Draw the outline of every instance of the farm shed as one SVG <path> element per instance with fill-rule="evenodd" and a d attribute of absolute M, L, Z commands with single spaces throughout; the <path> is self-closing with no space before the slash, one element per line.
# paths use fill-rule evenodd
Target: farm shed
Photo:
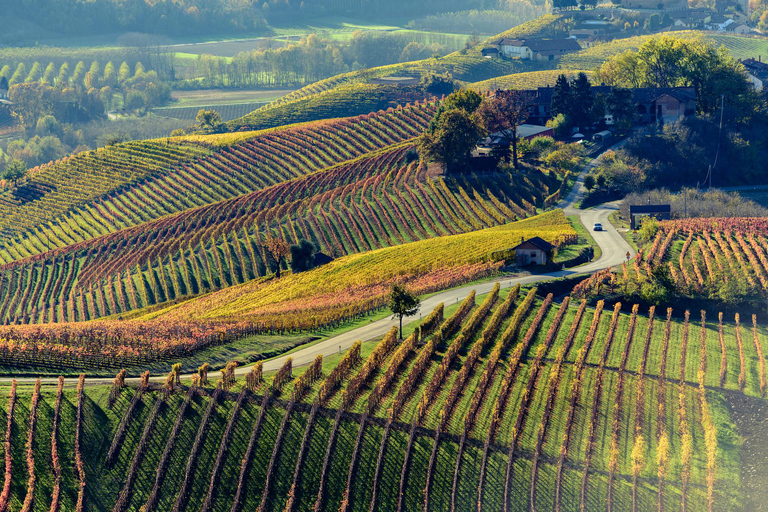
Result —
<path fill-rule="evenodd" d="M 553 247 L 550 243 L 539 237 L 534 237 L 527 240 L 521 238 L 521 243 L 513 248 L 515 252 L 517 266 L 540 265 L 546 264 Z"/>

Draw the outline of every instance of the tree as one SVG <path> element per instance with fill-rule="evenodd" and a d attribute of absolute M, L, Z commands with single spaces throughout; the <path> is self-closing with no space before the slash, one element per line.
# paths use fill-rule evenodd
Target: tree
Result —
<path fill-rule="evenodd" d="M 427 131 L 434 134 L 437 129 L 443 114 L 449 110 L 458 109 L 463 109 L 469 114 L 474 113 L 482 102 L 482 98 L 478 93 L 465 89 L 451 93 L 439 106 L 435 114 L 427 127 Z"/>
<path fill-rule="evenodd" d="M 557 79 L 553 89 L 550 110 L 553 117 L 559 114 L 569 115 L 569 113 L 571 90 L 569 80 L 564 74 L 560 74 Z"/>
<path fill-rule="evenodd" d="M 9 93 L 9 98 L 13 103 L 11 110 L 12 115 L 26 128 L 31 128 L 35 126 L 39 117 L 47 114 L 51 114 L 54 110 L 54 89 L 48 85 L 37 83 L 22 83 L 11 86 Z"/>
<path fill-rule="evenodd" d="M 696 89 L 696 107 L 698 113 L 711 113 L 717 109 L 722 95 L 726 95 L 731 106 L 738 105 L 738 109 L 746 112 L 754 109 L 758 102 L 747 80 L 743 66 L 737 61 L 723 48 L 719 48 L 702 38 L 679 38 L 667 35 L 663 35 L 649 39 L 636 52 L 629 50 L 608 60 L 600 69 L 598 76 L 600 80 L 610 85 L 628 88 L 643 87 L 692 87 Z"/>
<path fill-rule="evenodd" d="M 199 123 L 201 128 L 206 129 L 212 130 L 216 128 L 222 124 L 222 120 L 221 116 L 217 111 L 213 110 L 200 109 L 196 117 L 196 121 Z"/>
<path fill-rule="evenodd" d="M 393 318 L 398 318 L 400 323 L 399 332 L 400 339 L 402 339 L 402 329 L 403 317 L 415 315 L 418 311 L 420 306 L 420 299 L 411 293 L 402 285 L 396 283 L 392 285 L 388 299 L 388 308 L 393 312 Z"/>
<path fill-rule="evenodd" d="M 454 82 L 452 76 L 449 74 L 438 74 L 430 73 L 423 77 L 420 82 L 420 86 L 424 92 L 437 96 L 440 96 L 444 94 L 450 94 L 454 89 Z"/>
<path fill-rule="evenodd" d="M 609 114 L 613 116 L 614 124 L 621 132 L 628 130 L 633 124 L 635 116 L 635 107 L 632 100 L 632 91 L 627 89 L 613 88 L 606 98 L 606 109 Z"/>
<path fill-rule="evenodd" d="M 582 128 L 592 123 L 592 110 L 594 99 L 591 92 L 591 85 L 586 74 L 581 71 L 571 83 L 571 115 L 573 123 Z"/>
<path fill-rule="evenodd" d="M 271 257 L 273 261 L 272 270 L 276 273 L 276 278 L 280 278 L 281 274 L 281 266 L 286 259 L 290 252 L 290 248 L 288 244 L 285 240 L 269 235 L 268 235 L 264 241 L 264 246 Z"/>
<path fill-rule="evenodd" d="M 480 117 L 486 130 L 491 133 L 498 133 L 506 143 L 506 147 L 511 149 L 514 169 L 518 169 L 518 154 L 517 150 L 518 136 L 518 127 L 528 119 L 531 103 L 531 99 L 525 91 L 508 90 L 506 91 L 497 91 L 494 96 L 483 101 L 477 112 Z"/>
<path fill-rule="evenodd" d="M 654 13 L 647 19 L 644 25 L 645 29 L 651 32 L 655 32 L 658 31 L 661 25 L 661 18 L 658 13 Z"/>
<path fill-rule="evenodd" d="M 0 90 L 4 90 L 7 91 L 9 86 L 8 85 L 8 81 L 6 77 L 7 76 L 0 76 Z"/>
<path fill-rule="evenodd" d="M 468 89 L 461 89 L 450 94 L 443 103 L 446 110 L 457 108 L 463 109 L 471 114 L 476 111 L 481 104 L 483 100 L 482 96 L 476 92 Z"/>
<path fill-rule="evenodd" d="M 595 188 L 596 184 L 594 175 L 592 174 L 587 174 L 584 179 L 583 183 L 585 188 L 589 191 L 590 191 Z"/>
<path fill-rule="evenodd" d="M 433 133 L 426 131 L 419 137 L 418 146 L 420 155 L 426 161 L 443 163 L 450 170 L 464 164 L 469 157 L 471 151 L 476 145 L 478 140 L 485 134 L 477 115 L 468 113 L 463 109 L 453 109 L 445 112 L 441 115 Z"/>
<path fill-rule="evenodd" d="M 563 138 L 569 135 L 571 124 L 569 120 L 565 115 L 561 113 L 546 122 L 546 126 L 552 128 L 556 136 L 560 138 Z"/>
<path fill-rule="evenodd" d="M 314 265 L 315 254 L 317 250 L 316 246 L 310 242 L 302 238 L 299 243 L 290 247 L 291 261 L 290 265 L 293 273 L 298 273 L 312 269 Z"/>
<path fill-rule="evenodd" d="M 27 169 L 26 164 L 22 160 L 16 159 L 12 159 L 8 164 L 5 171 L 4 178 L 9 182 L 16 183 L 19 179 L 23 178 L 26 173 Z"/>
<path fill-rule="evenodd" d="M 757 29 L 761 32 L 765 33 L 768 29 L 768 10 L 767 10 L 763 12 L 763 13 L 760 17 L 757 25 Z"/>

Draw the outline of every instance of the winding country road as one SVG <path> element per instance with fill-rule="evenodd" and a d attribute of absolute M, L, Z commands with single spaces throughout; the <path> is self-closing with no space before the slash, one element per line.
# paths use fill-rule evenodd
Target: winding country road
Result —
<path fill-rule="evenodd" d="M 582 223 L 592 234 L 602 253 L 597 260 L 569 269 L 543 274 L 516 277 L 502 276 L 482 283 L 469 285 L 451 289 L 435 294 L 422 300 L 420 312 L 425 316 L 441 303 L 450 304 L 460 302 L 473 290 L 479 295 L 490 292 L 497 281 L 504 288 L 573 275 L 591 273 L 621 264 L 626 260 L 628 251 L 633 256 L 635 252 L 622 236 L 609 221 L 609 215 L 618 209 L 618 203 L 608 203 L 585 210 L 578 210 L 574 206 L 587 191 L 583 186 L 583 179 L 597 160 L 592 160 L 582 171 L 569 195 L 557 205 L 564 210 L 566 215 L 578 215 Z M 346 350 L 357 340 L 365 341 L 384 336 L 392 327 L 398 325 L 398 321 L 389 317 L 338 335 L 290 354 L 293 359 L 293 366 L 307 365 L 318 355 L 326 356 Z M 264 371 L 278 370 L 289 356 L 282 356 L 264 362 Z M 601 222 L 605 231 L 599 232 L 591 231 L 596 222 Z M 246 373 L 250 369 L 243 367 L 236 370 L 238 374 Z M 404 318 L 404 323 L 416 322 L 420 319 L 414 316 L 410 321 Z"/>
<path fill-rule="evenodd" d="M 488 293 L 498 281 L 505 288 L 574 275 L 591 273 L 621 264 L 627 257 L 627 253 L 634 255 L 634 251 L 609 221 L 609 215 L 618 209 L 618 203 L 608 203 L 585 210 L 577 210 L 574 205 L 582 198 L 586 191 L 583 185 L 583 179 L 596 162 L 594 158 L 580 173 L 572 190 L 558 205 L 568 215 L 578 215 L 583 225 L 591 232 L 602 253 L 597 260 L 569 269 L 545 274 L 516 276 L 502 276 L 488 281 L 446 290 L 423 299 L 420 310 L 425 316 L 441 303 L 452 304 L 461 301 L 473 290 L 479 295 Z M 294 366 L 306 365 L 312 362 L 317 355 L 327 356 L 347 350 L 357 340 L 366 341 L 383 336 L 399 322 L 391 318 L 387 317 L 322 341 L 284 356 L 280 356 L 262 363 L 265 372 L 279 369 L 284 363 L 287 357 L 292 357 Z M 108 384 L 112 383 L 112 378 L 97 377 L 85 380 L 88 385 Z M 57 378 L 51 377 L 41 379 L 43 384 L 50 385 L 57 383 Z M 242 375 L 250 371 L 249 365 L 236 369 L 236 375 Z M 591 231 L 596 222 L 601 222 L 605 231 L 599 232 Z M 36 379 L 29 377 L 21 377 L 16 379 L 20 383 L 31 383 Z M 415 315 L 412 319 L 404 319 L 405 324 L 420 321 Z M 153 377 L 151 381 L 165 381 L 165 375 Z M 126 382 L 138 384 L 139 378 L 128 378 Z M 10 383 L 11 377 L 0 378 L 0 383 Z M 73 385 L 77 379 L 67 379 L 67 385 Z M 190 373 L 181 378 L 192 378 Z"/>

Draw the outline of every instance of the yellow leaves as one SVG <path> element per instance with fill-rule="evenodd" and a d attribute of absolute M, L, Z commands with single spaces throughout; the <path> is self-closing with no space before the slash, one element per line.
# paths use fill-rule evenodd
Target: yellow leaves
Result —
<path fill-rule="evenodd" d="M 667 472 L 669 463 L 670 453 L 670 441 L 668 435 L 665 430 L 660 436 L 658 442 L 656 458 L 658 469 L 659 478 L 663 479 Z"/>
<path fill-rule="evenodd" d="M 639 474 L 643 467 L 645 463 L 644 451 L 645 445 L 644 438 L 641 434 L 635 437 L 635 442 L 631 454 L 632 465 L 634 474 Z"/>
<path fill-rule="evenodd" d="M 338 258 L 330 263 L 309 271 L 285 276 L 279 280 L 250 283 L 219 291 L 181 305 L 168 313 L 175 318 L 219 318 L 254 314 L 288 301 L 308 300 L 321 292 L 325 294 L 339 293 L 354 288 L 385 283 L 401 275 L 416 276 L 425 272 L 487 261 L 492 252 L 509 249 L 519 243 L 521 237 L 527 239 L 537 235 L 548 240 L 555 240 L 561 235 L 575 233 L 560 209 L 525 220 L 464 234 L 440 237 Z"/>

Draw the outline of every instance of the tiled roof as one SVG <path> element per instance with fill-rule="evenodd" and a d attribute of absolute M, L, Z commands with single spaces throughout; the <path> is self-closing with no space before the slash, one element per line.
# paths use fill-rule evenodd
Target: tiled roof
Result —
<path fill-rule="evenodd" d="M 523 241 L 519 244 L 513 248 L 513 250 L 517 248 L 526 243 L 530 243 L 535 246 L 544 251 L 551 251 L 553 248 L 552 244 L 541 238 L 537 236 Z"/>

